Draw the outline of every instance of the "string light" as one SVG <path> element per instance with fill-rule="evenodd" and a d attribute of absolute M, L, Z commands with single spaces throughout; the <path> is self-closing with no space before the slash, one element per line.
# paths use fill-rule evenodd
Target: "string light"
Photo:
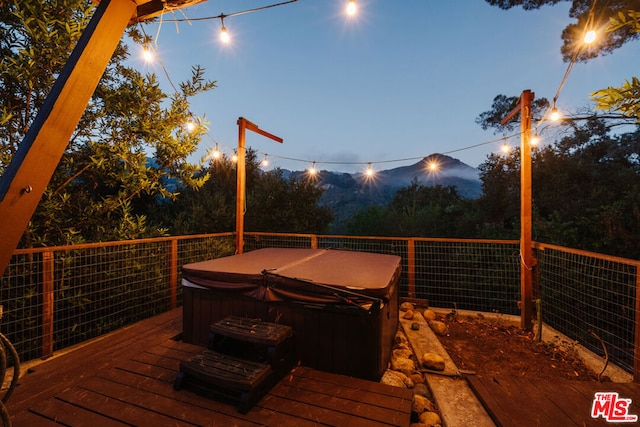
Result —
<path fill-rule="evenodd" d="M 534 146 L 537 146 L 539 142 L 539 138 L 538 133 L 535 133 L 533 137 L 531 139 L 530 144 Z"/>
<path fill-rule="evenodd" d="M 435 160 L 431 160 L 428 165 L 428 171 L 431 172 L 435 172 L 439 169 L 439 165 L 438 164 Z"/>
<path fill-rule="evenodd" d="M 221 156 L 222 155 L 221 150 L 220 152 L 217 142 L 215 148 L 211 151 L 210 156 L 213 160 L 218 160 Z"/>
<path fill-rule="evenodd" d="M 230 39 L 230 37 L 224 24 L 224 16 L 226 15 L 220 15 L 221 25 L 220 40 L 224 43 L 229 43 Z"/>
<path fill-rule="evenodd" d="M 373 177 L 375 173 L 374 171 L 371 163 L 368 163 L 368 166 L 365 172 L 366 177 L 369 178 Z"/>
<path fill-rule="evenodd" d="M 313 164 L 308 170 L 309 175 L 314 176 L 315 176 L 317 172 L 316 167 L 316 163 L 314 160 Z"/>
<path fill-rule="evenodd" d="M 221 19 L 221 40 L 226 43 L 230 40 L 229 35 L 224 24 L 224 18 L 262 10 L 296 2 L 299 0 L 290 0 L 284 2 L 262 7 L 229 14 L 221 14 L 216 16 L 201 18 L 192 18 L 165 20 L 169 22 L 196 21 L 210 19 Z M 565 83 L 578 54 L 575 51 L 561 83 L 554 98 L 553 107 L 550 113 L 551 120 L 555 121 L 559 120 L 560 115 L 555 105 L 555 103 Z M 375 173 L 372 163 L 395 163 L 410 160 L 423 159 L 425 156 L 408 158 L 388 160 L 373 162 L 367 162 L 368 167 L 365 172 L 366 177 L 372 177 Z M 492 140 L 442 153 L 444 155 L 466 150 L 497 142 Z M 597 38 L 597 34 L 595 30 L 590 30 L 585 32 L 584 42 L 587 44 L 592 43 Z M 347 13 L 350 15 L 356 14 L 357 10 L 356 0 L 349 0 L 347 7 Z M 154 56 L 146 43 L 143 47 L 143 55 L 146 61 L 154 59 Z M 364 164 L 364 162 L 321 162 L 328 164 L 338 164 L 349 165 Z M 192 132 L 196 127 L 196 123 L 190 121 L 185 124 L 186 131 Z M 511 147 L 507 144 L 505 136 L 505 141 L 500 150 L 506 153 L 511 152 Z M 429 171 L 436 171 L 440 166 L 434 161 L 428 165 Z M 308 171 L 310 175 L 315 175 L 317 172 L 315 160 L 312 167 Z M 538 135 L 537 133 L 532 137 L 531 144 L 534 145 L 538 144 Z M 287 158 L 282 156 L 276 156 L 277 158 L 305 162 L 309 160 Z M 266 154 L 261 163 L 262 166 L 266 166 L 270 163 Z M 237 162 L 237 153 L 235 151 L 230 160 Z M 220 157 L 220 151 L 214 150 L 214 158 Z M 519 136 L 519 134 L 508 136 L 511 137 Z M 592 14 L 595 4 L 595 0 L 591 12 Z M 546 116 L 550 110 L 547 110 Z"/>
<path fill-rule="evenodd" d="M 234 150 L 234 152 L 231 158 L 232 162 L 237 163 L 238 159 L 238 157 L 237 150 Z"/>
<path fill-rule="evenodd" d="M 349 0 L 349 2 L 347 6 L 347 13 L 350 17 L 351 16 L 355 15 L 357 11 L 356 0 Z"/>
<path fill-rule="evenodd" d="M 262 168 L 263 167 L 267 167 L 269 164 L 268 156 L 266 153 L 261 163 Z"/>
<path fill-rule="evenodd" d="M 594 30 L 589 30 L 585 35 L 584 39 L 584 43 L 589 44 L 593 43 L 596 40 L 597 36 L 596 31 Z"/>
<path fill-rule="evenodd" d="M 142 54 L 144 61 L 148 63 L 153 61 L 154 57 L 154 56 L 150 49 L 148 45 L 145 44 L 143 47 L 143 51 Z"/>
<path fill-rule="evenodd" d="M 185 130 L 190 133 L 193 132 L 196 128 L 196 123 L 192 120 L 188 120 L 184 125 Z"/>

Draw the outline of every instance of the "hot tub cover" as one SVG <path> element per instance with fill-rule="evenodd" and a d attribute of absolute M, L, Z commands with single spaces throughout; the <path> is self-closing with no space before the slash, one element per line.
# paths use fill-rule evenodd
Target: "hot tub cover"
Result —
<path fill-rule="evenodd" d="M 388 301 L 399 275 L 401 258 L 399 256 L 340 250 L 317 249 L 266 248 L 232 256 L 183 265 L 183 286 L 197 285 L 202 287 L 231 292 L 238 292 L 259 300 L 272 301 L 281 301 L 290 300 L 304 302 L 352 304 L 364 306 L 374 305 L 378 307 Z"/>

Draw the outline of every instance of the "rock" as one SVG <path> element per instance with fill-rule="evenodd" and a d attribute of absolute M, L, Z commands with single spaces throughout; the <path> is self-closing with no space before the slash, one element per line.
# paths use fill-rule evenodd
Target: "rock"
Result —
<path fill-rule="evenodd" d="M 414 311 L 412 310 L 406 310 L 403 316 L 404 319 L 411 320 L 414 318 Z"/>
<path fill-rule="evenodd" d="M 428 321 L 435 320 L 437 317 L 436 313 L 433 310 L 429 309 L 425 309 L 423 313 L 424 318 Z"/>
<path fill-rule="evenodd" d="M 425 383 L 419 383 L 414 385 L 416 386 L 412 389 L 414 394 L 418 394 L 424 397 L 431 399 L 432 397 L 431 393 Z"/>
<path fill-rule="evenodd" d="M 417 322 L 413 322 L 411 325 L 411 330 L 419 330 L 420 328 L 420 324 Z"/>
<path fill-rule="evenodd" d="M 444 371 L 445 367 L 445 359 L 440 356 L 436 354 L 432 353 L 424 353 L 421 361 L 423 366 L 428 369 L 439 371 Z"/>
<path fill-rule="evenodd" d="M 422 374 L 418 373 L 412 373 L 409 377 L 415 385 L 419 384 L 424 383 L 424 377 Z"/>
<path fill-rule="evenodd" d="M 443 336 L 447 335 L 449 333 L 447 325 L 443 322 L 435 320 L 433 320 L 428 322 L 431 328 L 435 334 Z"/>
<path fill-rule="evenodd" d="M 408 348 L 408 340 L 405 334 L 401 332 L 397 332 L 394 338 L 394 341 L 395 345 L 401 348 Z"/>
<path fill-rule="evenodd" d="M 409 358 L 399 357 L 392 357 L 391 362 L 391 370 L 402 372 L 407 377 L 412 374 L 415 370 L 415 362 Z"/>
<path fill-rule="evenodd" d="M 414 310 L 415 309 L 413 304 L 409 302 L 403 302 L 400 306 L 400 311 Z"/>
<path fill-rule="evenodd" d="M 410 349 L 397 348 L 392 351 L 392 358 L 398 357 L 399 358 L 411 358 L 413 355 L 413 351 Z"/>
<path fill-rule="evenodd" d="M 435 411 L 435 404 L 425 397 L 420 395 L 414 395 L 412 403 L 412 411 L 419 415 L 424 412 L 431 411 L 431 412 Z"/>
<path fill-rule="evenodd" d="M 429 426 L 441 425 L 441 419 L 439 415 L 437 413 L 428 411 L 430 412 L 423 412 L 423 413 L 419 415 L 419 420 L 420 422 Z"/>
<path fill-rule="evenodd" d="M 404 378 L 402 378 L 407 376 L 405 376 L 399 372 L 387 370 L 383 375 L 380 381 L 383 385 L 384 384 L 397 387 L 405 387 Z"/>

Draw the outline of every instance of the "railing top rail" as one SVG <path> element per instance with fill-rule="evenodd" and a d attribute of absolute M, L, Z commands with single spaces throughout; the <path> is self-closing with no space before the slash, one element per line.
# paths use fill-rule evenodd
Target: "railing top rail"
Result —
<path fill-rule="evenodd" d="M 636 260 L 604 254 L 600 253 L 565 247 L 557 245 L 534 242 L 533 243 L 534 248 L 540 251 L 543 251 L 547 249 L 561 251 L 567 253 L 601 259 L 602 260 L 639 267 L 640 267 L 640 260 Z"/>
<path fill-rule="evenodd" d="M 233 236 L 234 232 L 225 232 L 223 233 L 218 233 L 176 236 L 139 239 L 122 241 L 97 242 L 93 243 L 79 244 L 59 246 L 41 247 L 18 249 L 14 250 L 14 255 L 19 255 L 30 254 L 53 251 L 66 251 L 102 247 L 107 247 L 120 246 L 126 244 L 137 244 L 152 243 L 176 240 L 176 239 L 183 240 L 191 239 L 229 236 Z"/>

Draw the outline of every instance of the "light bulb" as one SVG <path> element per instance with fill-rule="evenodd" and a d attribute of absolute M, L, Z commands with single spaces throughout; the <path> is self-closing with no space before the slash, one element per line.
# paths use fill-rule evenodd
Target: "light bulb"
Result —
<path fill-rule="evenodd" d="M 550 117 L 550 118 L 552 121 L 556 121 L 559 120 L 560 116 L 560 115 L 556 107 L 553 107 Z"/>
<path fill-rule="evenodd" d="M 230 41 L 230 37 L 225 26 L 223 25 L 221 29 L 220 38 L 220 39 L 223 43 L 227 43 Z"/>
<path fill-rule="evenodd" d="M 237 163 L 238 159 L 238 156 L 236 151 L 234 149 L 234 153 L 231 158 L 232 162 Z"/>
<path fill-rule="evenodd" d="M 143 51 L 142 56 L 143 54 L 143 59 L 147 62 L 152 62 L 153 60 L 153 54 L 147 45 L 144 45 L 143 47 Z"/>
<path fill-rule="evenodd" d="M 506 154 L 510 152 L 510 146 L 505 142 L 501 148 L 501 151 Z"/>
<path fill-rule="evenodd" d="M 308 173 L 311 175 L 315 175 L 317 172 L 316 167 L 316 163 L 314 162 L 310 169 L 309 167 Z"/>
<path fill-rule="evenodd" d="M 365 172 L 366 176 L 368 177 L 372 177 L 374 175 L 374 171 L 370 163 L 369 164 Z"/>
<path fill-rule="evenodd" d="M 217 144 L 216 146 L 211 152 L 211 158 L 215 160 L 219 159 L 221 157 L 221 153 L 219 149 Z"/>
<path fill-rule="evenodd" d="M 347 6 L 347 14 L 351 16 L 355 15 L 355 14 L 357 10 L 356 1 L 354 0 L 349 0 L 349 2 Z"/>
<path fill-rule="evenodd" d="M 589 44 L 593 43 L 596 39 L 596 37 L 597 35 L 595 30 L 589 30 L 585 35 L 584 39 L 584 43 Z"/>
<path fill-rule="evenodd" d="M 429 171 L 433 172 L 437 171 L 438 167 L 438 166 L 437 162 L 433 161 L 430 161 L 428 167 Z"/>
<path fill-rule="evenodd" d="M 269 161 L 267 157 L 267 156 L 266 154 L 264 158 L 261 163 L 261 164 L 263 167 L 267 167 L 269 165 Z"/>
<path fill-rule="evenodd" d="M 530 144 L 534 146 L 538 145 L 539 141 L 539 138 L 537 132 L 531 139 Z"/>
<path fill-rule="evenodd" d="M 196 126 L 195 122 L 191 120 L 188 120 L 185 124 L 184 126 L 187 131 L 188 132 L 192 132 L 195 130 Z"/>

